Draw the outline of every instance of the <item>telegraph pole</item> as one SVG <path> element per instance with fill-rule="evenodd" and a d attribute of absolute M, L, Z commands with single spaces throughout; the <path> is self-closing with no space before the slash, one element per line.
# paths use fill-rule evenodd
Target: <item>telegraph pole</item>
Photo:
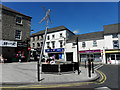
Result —
<path fill-rule="evenodd" d="M 40 57 L 37 64 L 38 72 L 38 81 L 41 81 L 42 80 L 40 74 L 41 76 L 41 69 L 42 67 L 41 62 L 43 55 L 45 43 L 48 29 L 48 21 L 49 19 L 51 23 L 50 16 L 50 14 L 51 10 L 49 8 L 47 12 L 46 10 L 46 16 L 39 22 L 42 23 L 44 21 L 46 21 L 46 27 L 44 36 L 43 43 L 41 50 Z M 41 67 L 41 68 L 40 69 L 40 67 Z"/>

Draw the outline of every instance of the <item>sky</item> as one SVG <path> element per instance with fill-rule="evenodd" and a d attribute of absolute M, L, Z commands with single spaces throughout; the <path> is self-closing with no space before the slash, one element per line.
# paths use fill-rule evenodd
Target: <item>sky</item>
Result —
<path fill-rule="evenodd" d="M 32 33 L 35 33 L 42 30 L 45 30 L 45 22 L 41 23 L 41 24 L 39 23 L 41 20 L 45 15 L 44 9 L 41 7 L 46 7 L 46 9 L 51 9 L 50 18 L 51 16 L 52 23 L 53 24 L 49 23 L 49 28 L 51 28 L 63 25 L 64 26 L 76 34 L 82 34 L 94 32 L 102 31 L 104 30 L 103 26 L 105 25 L 114 24 L 118 23 L 118 2 L 3 2 L 2 4 L 6 6 L 24 14 L 32 17 L 31 24 L 31 29 L 34 30 Z"/>

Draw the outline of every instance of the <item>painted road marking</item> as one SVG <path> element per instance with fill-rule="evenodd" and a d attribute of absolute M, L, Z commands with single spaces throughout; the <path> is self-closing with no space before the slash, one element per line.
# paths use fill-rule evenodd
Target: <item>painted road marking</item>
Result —
<path fill-rule="evenodd" d="M 110 88 L 106 87 L 98 87 L 100 88 L 95 88 L 95 90 L 112 90 Z"/>
<path fill-rule="evenodd" d="M 77 83 L 63 84 L 58 84 L 44 85 L 28 85 L 24 86 L 10 87 L 0 87 L 1 88 L 51 88 L 64 87 L 77 86 L 82 85 L 86 85 L 94 83 L 95 84 L 101 84 L 105 82 L 107 78 L 105 74 L 103 72 L 96 70 L 96 72 L 98 72 L 100 74 L 101 78 L 100 80 L 92 82 L 83 82 Z"/>

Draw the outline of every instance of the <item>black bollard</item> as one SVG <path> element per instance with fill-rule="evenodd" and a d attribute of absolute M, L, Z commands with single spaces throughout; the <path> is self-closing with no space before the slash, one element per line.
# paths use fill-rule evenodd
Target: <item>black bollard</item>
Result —
<path fill-rule="evenodd" d="M 90 78 L 91 76 L 91 61 L 92 60 L 88 59 L 88 72 Z"/>
<path fill-rule="evenodd" d="M 92 73 L 94 73 L 94 64 L 92 60 Z"/>

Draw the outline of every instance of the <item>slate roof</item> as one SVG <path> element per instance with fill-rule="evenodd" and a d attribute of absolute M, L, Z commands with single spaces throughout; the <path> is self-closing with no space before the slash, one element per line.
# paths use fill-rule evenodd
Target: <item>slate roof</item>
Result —
<path fill-rule="evenodd" d="M 104 34 L 109 34 L 120 33 L 120 23 L 115 24 L 105 25 L 104 26 Z"/>
<path fill-rule="evenodd" d="M 68 39 L 67 42 L 68 43 L 72 42 L 76 42 L 76 38 L 78 37 L 78 41 L 85 41 L 92 40 L 103 39 L 104 38 L 103 34 L 104 36 L 104 31 L 99 31 L 101 32 L 95 32 L 83 34 L 77 35 L 75 35 Z"/>
<path fill-rule="evenodd" d="M 75 34 L 72 32 L 64 26 L 59 26 L 57 27 L 56 27 L 48 29 L 47 33 L 57 32 L 58 31 L 67 30 L 72 33 Z M 33 36 L 41 35 L 45 33 L 45 30 L 43 30 L 36 33 L 34 33 L 30 36 L 32 37 Z"/>
<path fill-rule="evenodd" d="M 25 15 L 19 12 L 12 9 L 1 4 L 0 5 L 0 9 L 9 11 L 10 12 L 11 12 L 22 15 L 27 17 L 32 18 L 32 17 Z"/>

